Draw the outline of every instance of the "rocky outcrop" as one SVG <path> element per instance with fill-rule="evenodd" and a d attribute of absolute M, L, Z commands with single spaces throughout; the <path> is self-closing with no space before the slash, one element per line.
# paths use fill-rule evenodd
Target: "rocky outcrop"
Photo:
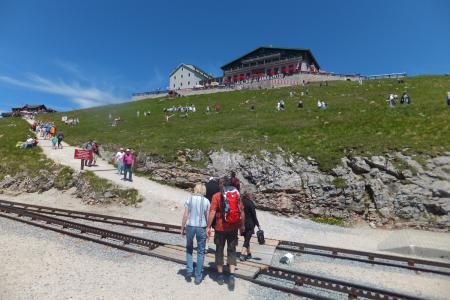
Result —
<path fill-rule="evenodd" d="M 219 176 L 228 175 L 231 170 L 235 171 L 244 189 L 255 193 L 257 208 L 290 215 L 332 217 L 350 220 L 365 220 L 373 227 L 400 227 L 405 226 L 450 231 L 450 153 L 437 157 L 431 157 L 418 159 L 398 153 L 381 156 L 342 158 L 341 163 L 327 173 L 320 171 L 318 164 L 311 158 L 303 158 L 281 150 L 277 155 L 264 151 L 255 155 L 246 155 L 242 153 L 233 153 L 222 150 L 205 153 L 189 150 L 180 151 L 176 162 L 167 162 L 156 156 L 142 154 L 138 155 L 137 164 L 138 170 L 155 180 L 189 190 L 198 182 L 206 182 L 210 176 Z M 193 163 L 207 160 L 204 168 L 192 167 Z"/>
<path fill-rule="evenodd" d="M 19 194 L 24 192 L 29 193 L 33 193 L 37 192 L 41 193 L 49 190 L 53 188 L 60 190 L 67 190 L 72 189 L 71 191 L 76 197 L 81 198 L 86 204 L 100 204 L 109 203 L 113 201 L 118 203 L 129 204 L 129 199 L 125 199 L 123 191 L 119 188 L 115 187 L 103 190 L 99 190 L 93 187 L 88 179 L 80 172 L 74 172 L 70 169 L 66 167 L 65 168 L 57 169 L 51 172 L 47 170 L 39 170 L 38 174 L 31 175 L 26 172 L 21 172 L 13 176 L 8 175 L 0 181 L 0 193 Z"/>

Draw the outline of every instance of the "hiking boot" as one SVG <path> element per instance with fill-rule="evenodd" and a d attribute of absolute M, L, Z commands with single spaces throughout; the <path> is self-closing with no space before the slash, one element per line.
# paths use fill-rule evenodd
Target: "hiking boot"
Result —
<path fill-rule="evenodd" d="M 244 262 L 245 260 L 246 262 L 247 256 L 242 254 L 241 254 L 239 257 L 240 261 Z"/>
<path fill-rule="evenodd" d="M 228 282 L 228 290 L 230 291 L 234 291 L 235 287 L 235 279 L 234 274 L 230 274 Z"/>
<path fill-rule="evenodd" d="M 185 276 L 185 280 L 188 282 L 191 282 L 191 277 L 192 279 L 193 273 L 191 272 L 187 272 Z"/>
<path fill-rule="evenodd" d="M 217 278 L 217 282 L 219 285 L 223 285 L 224 283 L 224 275 L 221 273 L 220 273 Z"/>
<path fill-rule="evenodd" d="M 246 255 L 246 259 L 251 259 L 252 257 L 251 253 L 250 253 Z"/>
<path fill-rule="evenodd" d="M 202 282 L 202 278 L 195 278 L 195 284 L 198 285 Z"/>

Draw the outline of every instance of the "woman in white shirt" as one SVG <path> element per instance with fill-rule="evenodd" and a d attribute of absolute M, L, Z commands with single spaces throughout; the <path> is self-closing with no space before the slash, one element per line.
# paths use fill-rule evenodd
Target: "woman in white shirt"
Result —
<path fill-rule="evenodd" d="M 121 176 L 124 170 L 124 166 L 123 159 L 125 153 L 123 148 L 119 148 L 121 149 L 116 153 L 115 158 L 116 164 L 117 162 L 118 175 Z"/>
<path fill-rule="evenodd" d="M 208 199 L 204 197 L 206 193 L 206 188 L 204 184 L 198 183 L 194 188 L 194 194 L 187 199 L 185 203 L 185 208 L 182 220 L 181 235 L 186 235 L 186 254 L 187 268 L 186 280 L 190 281 L 194 272 L 192 255 L 193 251 L 193 241 L 195 236 L 197 243 L 197 265 L 195 271 L 195 284 L 200 284 L 202 280 L 202 274 L 204 261 L 206 242 L 206 232 L 207 218 L 209 214 L 210 207 L 210 203 Z"/>

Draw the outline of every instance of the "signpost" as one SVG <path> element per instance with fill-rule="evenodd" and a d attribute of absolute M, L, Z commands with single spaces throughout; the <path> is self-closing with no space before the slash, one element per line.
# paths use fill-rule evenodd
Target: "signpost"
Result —
<path fill-rule="evenodd" d="M 85 169 L 84 168 L 84 164 L 85 160 L 93 160 L 93 152 L 89 150 L 83 149 L 75 149 L 74 155 L 74 159 L 81 159 L 81 170 Z"/>

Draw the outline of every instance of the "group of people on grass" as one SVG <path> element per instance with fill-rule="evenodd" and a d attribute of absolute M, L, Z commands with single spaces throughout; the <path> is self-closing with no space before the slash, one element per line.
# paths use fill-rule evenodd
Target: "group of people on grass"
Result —
<path fill-rule="evenodd" d="M 187 112 L 191 112 L 195 113 L 196 111 L 196 107 L 193 103 L 192 105 L 186 106 L 182 106 L 180 105 L 176 107 L 177 106 L 173 106 L 168 108 L 164 108 L 163 111 L 166 112 L 183 112 L 181 113 Z"/>
<path fill-rule="evenodd" d="M 389 107 L 395 107 L 398 101 L 398 95 L 394 94 L 391 93 L 386 101 L 388 102 Z M 408 94 L 407 92 L 404 92 L 401 97 L 400 100 L 400 104 L 407 104 L 407 105 L 411 104 L 411 98 Z"/>
<path fill-rule="evenodd" d="M 227 281 L 229 290 L 234 290 L 235 284 L 235 272 L 238 258 L 242 261 L 251 259 L 250 240 L 255 231 L 255 227 L 262 230 L 256 215 L 255 205 L 252 200 L 254 194 L 247 192 L 241 193 L 241 185 L 236 175 L 233 171 L 230 178 L 211 178 L 206 184 L 200 183 L 195 185 L 194 192 L 185 202 L 185 208 L 182 219 L 181 235 L 186 237 L 186 280 L 190 282 L 193 276 L 196 284 L 201 284 L 203 277 L 203 268 L 206 249 L 206 243 L 212 236 L 212 228 L 214 228 L 214 243 L 216 247 L 215 256 L 215 263 L 218 273 L 217 282 L 221 285 L 225 284 L 224 267 L 224 251 L 226 243 L 227 263 L 229 267 L 229 274 Z M 245 239 L 239 257 L 236 250 L 239 232 Z M 194 270 L 193 258 L 194 238 L 197 244 L 197 263 Z"/>
<path fill-rule="evenodd" d="M 131 182 L 133 181 L 132 178 L 132 168 L 133 170 L 135 160 L 132 151 L 129 149 L 124 150 L 124 148 L 120 148 L 118 152 L 116 154 L 114 158 L 115 161 L 117 165 L 117 172 L 119 176 L 123 176 L 122 180 L 127 180 Z M 127 177 L 128 174 L 128 179 Z"/>
<path fill-rule="evenodd" d="M 317 102 L 317 108 L 320 109 L 326 110 L 328 108 L 328 104 L 326 102 L 319 100 Z"/>

